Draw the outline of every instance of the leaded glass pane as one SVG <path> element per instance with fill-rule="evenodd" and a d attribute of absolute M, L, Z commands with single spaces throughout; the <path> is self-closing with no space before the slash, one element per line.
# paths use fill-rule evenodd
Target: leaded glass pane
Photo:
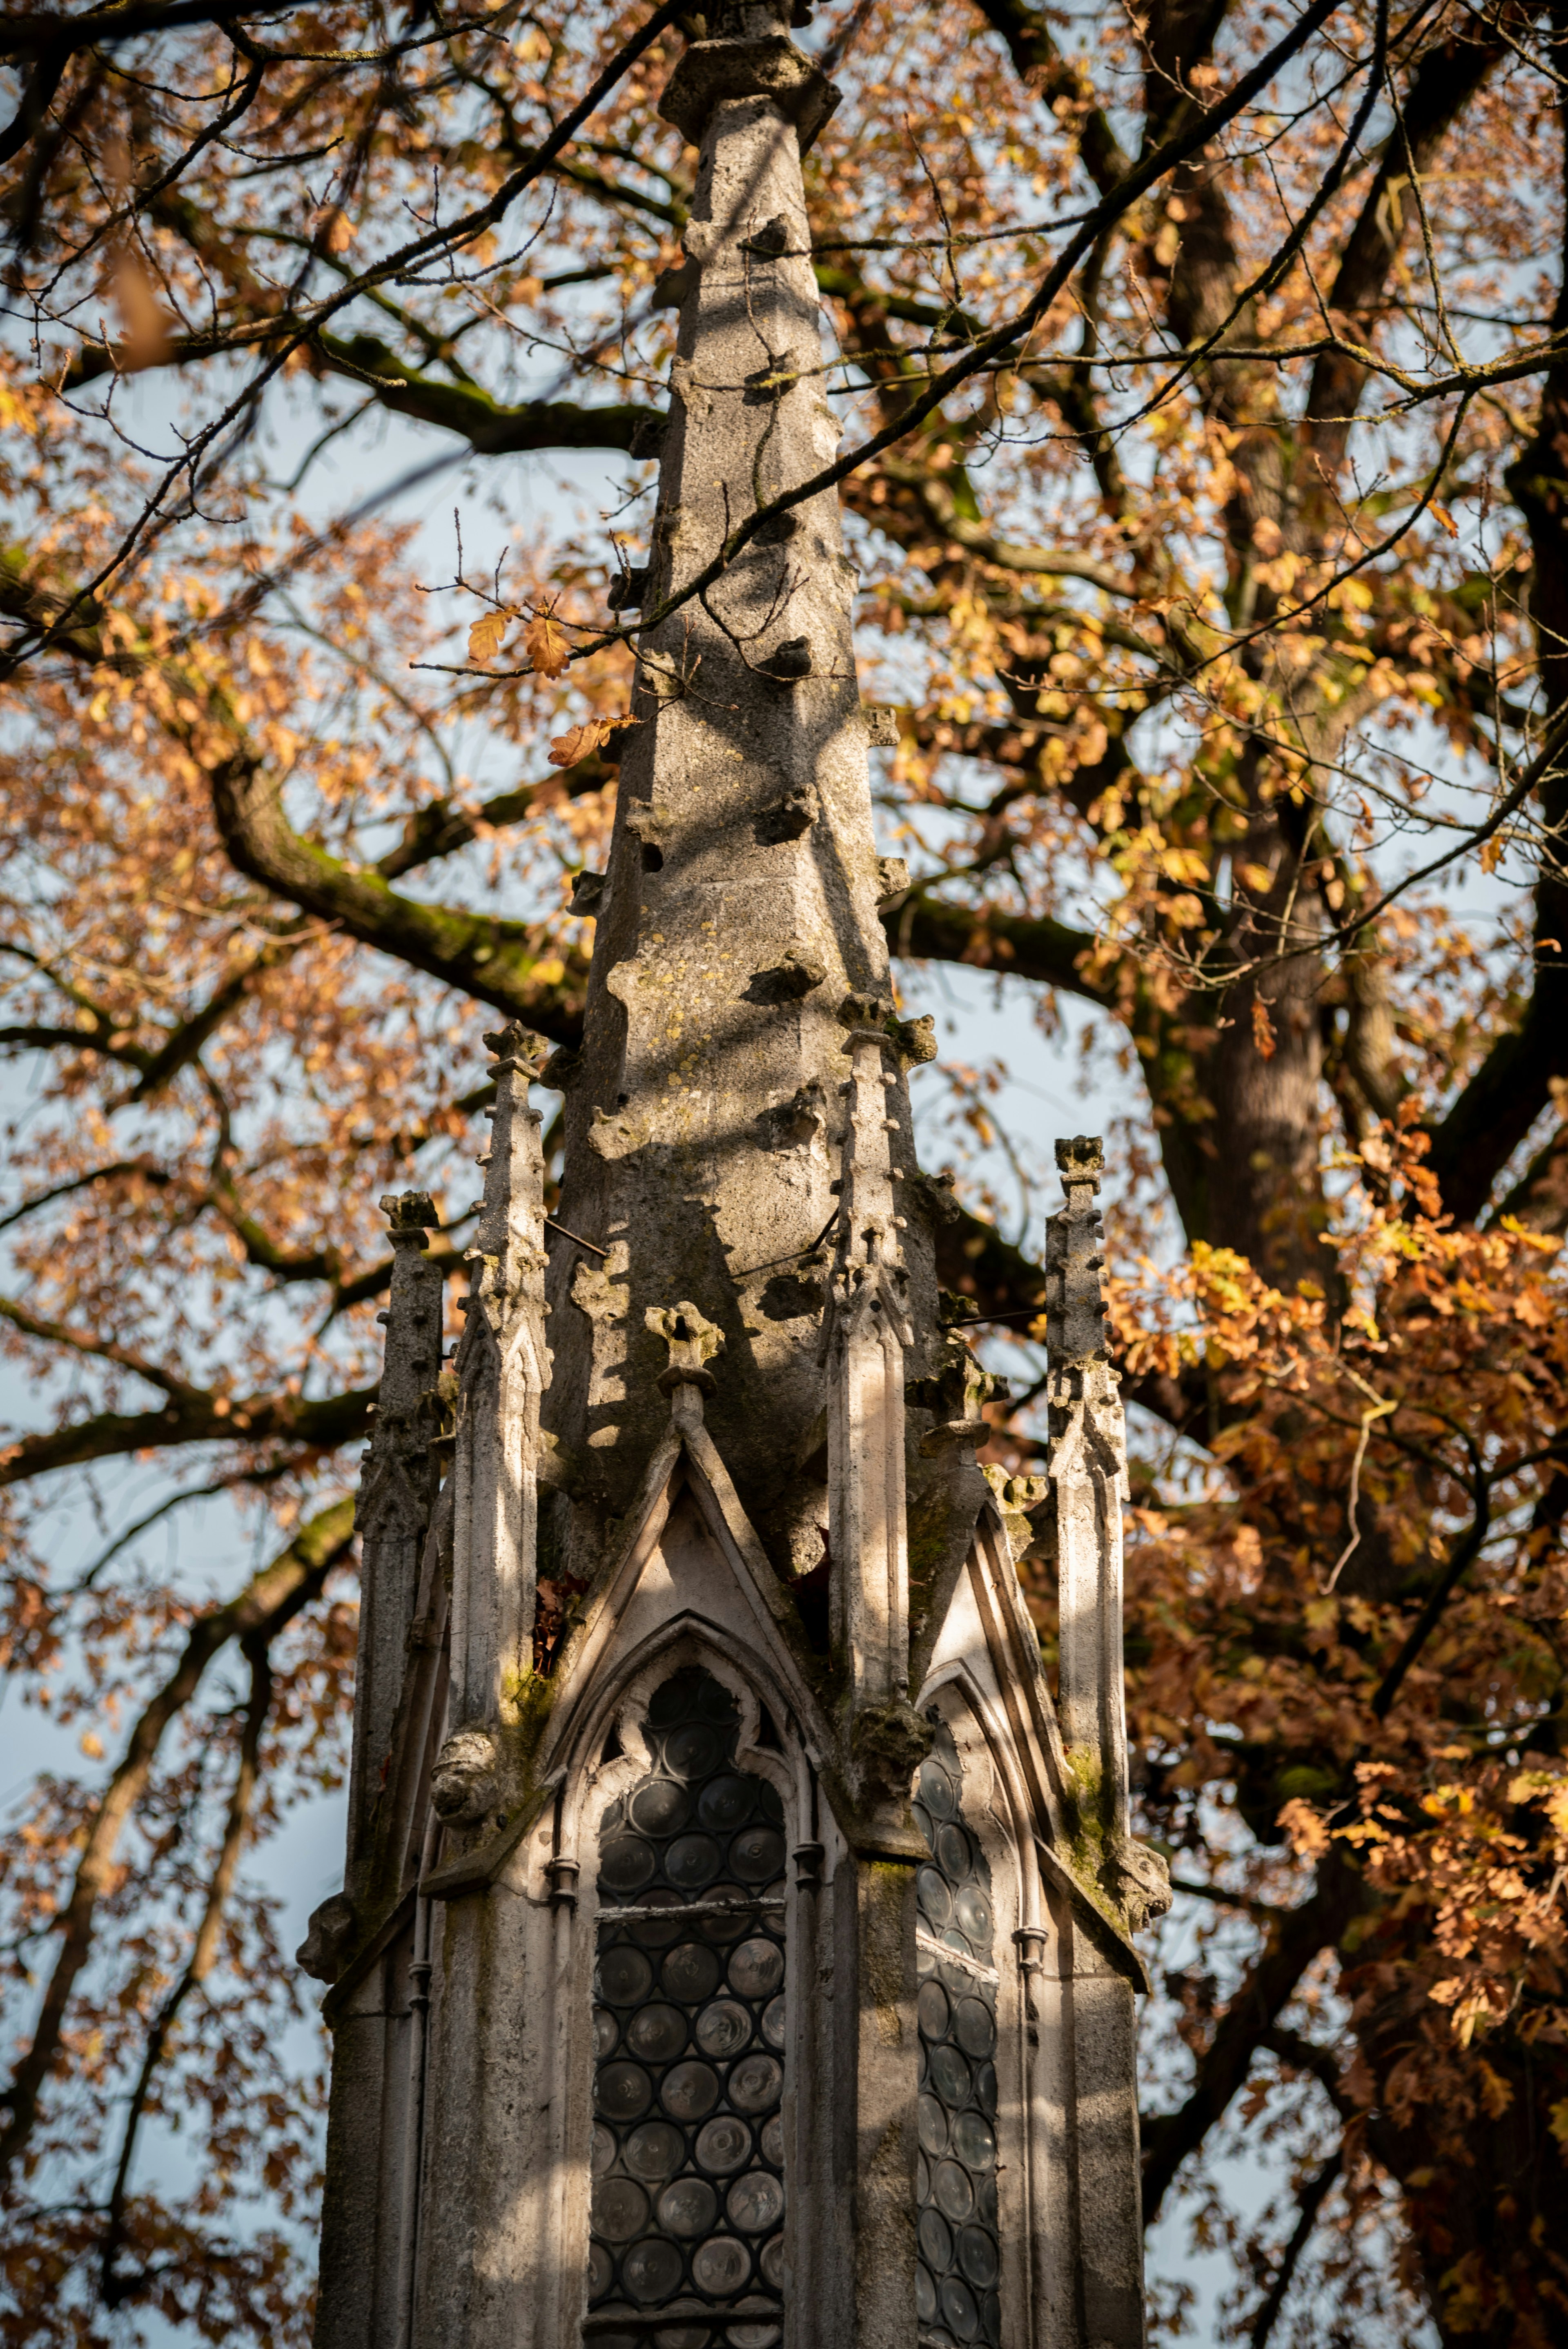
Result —
<path fill-rule="evenodd" d="M 783 2137 L 784 1929 L 783 1807 L 775 1789 L 734 1766 L 740 1713 L 731 1694 L 705 1671 L 678 1672 L 652 1698 L 644 1732 L 654 1766 L 601 1820 L 598 1947 L 595 1988 L 595 2132 L 587 2341 L 603 2349 L 771 2349 L 782 2340 L 784 2186 Z"/>
<path fill-rule="evenodd" d="M 971 2343 L 996 2349 L 1000 2339 L 1000 2253 L 996 2175 L 996 1972 L 990 1868 L 978 1840 L 962 1818 L 961 1767 L 951 1732 L 939 1724 L 932 1752 L 921 1767 L 912 1807 L 932 1857 L 918 1875 L 918 2015 L 922 2059 L 919 2108 L 917 2315 L 920 2349 L 967 2349 Z"/>

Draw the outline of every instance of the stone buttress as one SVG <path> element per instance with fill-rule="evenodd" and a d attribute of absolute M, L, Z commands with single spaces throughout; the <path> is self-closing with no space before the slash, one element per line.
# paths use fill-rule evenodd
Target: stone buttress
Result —
<path fill-rule="evenodd" d="M 335 2043 L 317 2349 L 1135 2349 L 1142 2343 L 1132 1931 L 1164 1901 L 1159 1862 L 1128 1837 L 1120 1651 L 1122 1432 L 1100 1297 L 1096 1144 L 1059 1145 L 1068 1203 L 1051 1231 L 1049 1477 L 1014 1480 L 976 1464 L 994 1393 L 935 1289 L 933 1224 L 951 1206 L 915 1156 L 908 1073 L 931 1054 L 930 1024 L 898 1017 L 888 969 L 850 615 L 856 580 L 831 493 L 774 515 L 704 594 L 658 616 L 751 513 L 812 478 L 836 452 L 800 162 L 837 96 L 768 6 L 710 14 L 660 107 L 701 156 L 683 260 L 661 290 L 680 313 L 650 553 L 616 593 L 647 613 L 608 871 L 578 885 L 597 923 L 582 1050 L 544 1057 L 515 1027 L 490 1038 L 496 1097 L 462 1340 L 441 1371 L 439 1278 L 421 1261 L 429 1201 L 395 1202 L 386 1373 L 361 1505 L 364 1590 L 346 1889 L 318 1909 L 301 1961 L 326 1982 Z M 1023 1549 L 1057 1557 L 1063 1620 L 1060 1714 L 1017 1578 Z M 547 1220 L 535 1081 L 564 1095 L 560 1206 Z"/>

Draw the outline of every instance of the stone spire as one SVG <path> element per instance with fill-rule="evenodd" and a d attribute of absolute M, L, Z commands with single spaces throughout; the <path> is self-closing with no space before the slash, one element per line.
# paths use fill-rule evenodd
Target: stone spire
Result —
<path fill-rule="evenodd" d="M 1055 1143 L 1066 1204 L 1048 1224 L 1046 1260 L 1050 1433 L 1048 1471 L 1055 1494 L 1061 1648 L 1059 1712 L 1069 1754 L 1089 1756 L 1096 1775 L 1103 1744 L 1126 1756 L 1120 1639 L 1122 1607 L 1121 1504 L 1126 1493 L 1125 1423 L 1117 1374 L 1110 1363 L 1105 1320 L 1102 1219 L 1096 1203 L 1104 1161 L 1099 1138 L 1079 1137 Z M 1124 1823 L 1127 1794 L 1124 1758 L 1120 1777 L 1103 1788 L 1106 1825 Z"/>
<path fill-rule="evenodd" d="M 661 1424 L 658 1347 L 646 1313 L 669 1302 L 671 1274 L 725 1336 L 724 1375 L 707 1418 L 768 1553 L 784 1574 L 805 1573 L 821 1559 L 820 1504 L 798 1475 L 798 1454 L 820 1410 L 820 1268 L 807 1258 L 832 1216 L 845 1127 L 841 1007 L 847 996 L 891 993 L 850 616 L 857 573 L 844 551 L 837 502 L 831 493 L 800 504 L 765 527 L 714 586 L 644 636 L 607 881 L 599 895 L 584 1052 L 567 1081 L 562 1222 L 608 1247 L 604 1263 L 553 1249 L 556 1368 L 547 1423 L 590 1464 L 589 1485 L 613 1509 L 624 1506 Z M 802 187 L 801 152 L 837 100 L 833 88 L 789 40 L 781 11 L 753 5 L 715 12 L 674 73 L 660 109 L 701 150 L 691 220 L 670 297 L 681 307 L 649 564 L 624 591 L 652 607 L 705 566 L 739 521 L 831 460 L 841 427 L 824 390 L 822 324 Z M 902 1242 L 910 1328 L 920 1349 L 936 1305 L 929 1231 L 918 1210 Z M 886 1101 L 894 1173 L 915 1170 L 904 1075 L 894 1061 Z M 587 1572 L 597 1529 L 579 1510 L 573 1554 Z"/>
<path fill-rule="evenodd" d="M 849 1077 L 840 1089 L 846 1106 L 837 1241 L 826 1328 L 830 1529 L 836 1604 L 836 1632 L 857 1703 L 907 1701 L 909 1663 L 904 1360 L 913 1342 L 902 1237 L 908 1220 L 898 1210 L 891 1143 L 901 1133 L 902 1063 L 890 1003 L 873 995 L 847 998 L 840 1015 L 848 1030 Z"/>
<path fill-rule="evenodd" d="M 656 616 L 762 507 L 812 478 L 836 450 L 800 163 L 837 93 L 790 41 L 781 8 L 747 2 L 710 14 L 661 102 L 700 156 L 683 263 L 664 290 L 680 312 L 650 550 L 618 599 L 648 606 L 607 874 L 583 877 L 574 902 L 597 921 L 583 1045 L 538 1072 L 565 1092 L 561 1203 L 548 1220 L 532 1043 L 514 1027 L 494 1037 L 496 1102 L 456 1381 L 453 1460 L 417 1563 L 397 1568 L 410 1655 L 391 1716 L 369 1660 L 365 1753 L 393 1725 L 356 1899 L 313 1940 L 335 2035 L 318 2349 L 1141 2349 L 1132 1886 L 1119 1683 L 1121 1425 L 1100 1300 L 1096 1145 L 1066 1146 L 1067 1207 L 1051 1235 L 1052 1456 L 1063 1563 L 1063 1735 L 1013 1564 L 1022 1514 L 977 1469 L 993 1382 L 939 1320 L 931 1223 L 954 1206 L 915 1163 L 907 1069 L 934 1053 L 929 1023 L 899 1020 L 892 999 L 849 611 L 856 582 L 832 494 L 770 521 L 703 595 Z M 403 1393 L 404 1288 L 395 1275 L 387 1396 Z"/>
<path fill-rule="evenodd" d="M 388 1308 L 378 1317 L 386 1330 L 384 1360 L 369 1446 L 364 1457 L 355 1516 L 362 1545 L 358 1673 L 350 1780 L 348 1835 L 350 1897 L 355 1889 L 356 1862 L 369 1847 L 369 1827 L 401 1685 L 405 1638 L 413 1612 L 418 1568 L 441 1475 L 436 1447 L 443 1416 L 437 1389 L 441 1368 L 443 1317 L 443 1268 L 427 1254 L 426 1234 L 440 1222 L 429 1194 L 411 1191 L 379 1201 L 390 1226 L 392 1263 Z"/>
<path fill-rule="evenodd" d="M 1049 1378 L 1048 1475 L 1054 1494 L 1060 1621 L 1059 1716 L 1068 1760 L 1079 1782 L 1079 1807 L 1103 1856 L 1098 1872 L 1104 1890 L 1135 1926 L 1170 1905 L 1164 1863 L 1130 1837 L 1123 1651 L 1123 1506 L 1127 1495 L 1126 1429 L 1117 1373 L 1110 1362 L 1103 1281 L 1104 1234 L 1096 1200 L 1105 1160 L 1100 1138 L 1079 1136 L 1054 1145 L 1065 1205 L 1048 1225 L 1046 1258 Z"/>
<path fill-rule="evenodd" d="M 545 1333 L 542 1119 L 528 1102 L 528 1086 L 541 1061 L 538 1040 L 514 1022 L 484 1040 L 495 1056 L 491 1146 L 480 1160 L 486 1175 L 474 1247 L 465 1256 L 472 1273 L 466 1324 L 456 1355 L 457 1411 L 453 1495 L 449 1734 L 436 1768 L 433 1799 L 441 1816 L 474 1824 L 494 1805 L 505 1778 L 501 1732 L 515 1715 L 519 1693 L 529 1674 L 535 1602 L 540 1401 L 550 1376 Z"/>

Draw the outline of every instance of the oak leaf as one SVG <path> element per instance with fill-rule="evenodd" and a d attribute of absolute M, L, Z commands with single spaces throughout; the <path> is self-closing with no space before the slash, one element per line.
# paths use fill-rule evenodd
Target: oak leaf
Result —
<path fill-rule="evenodd" d="M 500 649 L 511 620 L 515 615 L 509 610 L 502 609 L 484 614 L 471 626 L 468 641 L 468 655 L 471 661 L 482 665 L 493 658 Z"/>
<path fill-rule="evenodd" d="M 599 750 L 617 731 L 639 722 L 628 714 L 612 718 L 594 717 L 573 728 L 561 736 L 552 739 L 548 753 L 548 762 L 558 768 L 567 768 Z"/>
<path fill-rule="evenodd" d="M 530 620 L 524 633 L 524 647 L 535 672 L 550 678 L 560 677 L 566 668 L 569 657 L 569 642 L 564 631 L 551 613 L 538 613 Z"/>

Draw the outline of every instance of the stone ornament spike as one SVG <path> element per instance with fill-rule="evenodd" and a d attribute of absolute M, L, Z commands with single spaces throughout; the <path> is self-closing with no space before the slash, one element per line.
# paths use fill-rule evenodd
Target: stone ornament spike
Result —
<path fill-rule="evenodd" d="M 1048 1226 L 1046 1260 L 1049 1429 L 1047 1472 L 1054 1497 L 1060 1615 L 1059 1714 L 1067 1757 L 1078 1781 L 1080 1810 L 1100 1853 L 1099 1881 L 1120 1918 L 1134 1930 L 1170 1904 L 1163 1862 L 1130 1836 L 1123 1652 L 1123 1505 L 1127 1494 L 1125 1419 L 1106 1325 L 1103 1226 L 1096 1201 L 1105 1162 L 1099 1138 L 1082 1136 L 1056 1143 L 1056 1159 L 1066 1198 Z"/>
<path fill-rule="evenodd" d="M 389 1220 L 392 1256 L 388 1307 L 379 1317 L 386 1330 L 383 1366 L 369 1449 L 363 1458 L 354 1520 L 362 1542 L 360 1627 L 348 1812 L 346 1899 L 363 1899 L 372 1863 L 373 1816 L 396 1713 L 408 1628 L 413 1613 L 419 1565 L 441 1476 L 438 1446 L 444 1431 L 444 1409 L 438 1392 L 443 1330 L 443 1268 L 428 1255 L 426 1234 L 439 1227 L 439 1216 L 428 1193 L 412 1191 L 383 1197 L 379 1204 Z"/>
<path fill-rule="evenodd" d="M 439 1814 L 450 1821 L 477 1823 L 504 1793 L 498 1739 L 519 1702 L 530 1670 L 535 1596 L 540 1401 L 549 1381 L 551 1356 L 545 1340 L 543 1121 L 527 1098 L 545 1055 L 539 1040 L 515 1021 L 484 1040 L 495 1056 L 491 1146 L 483 1155 L 484 1186 L 474 1247 L 466 1252 L 472 1284 L 464 1333 L 458 1348 L 449 1737 L 437 1767 L 433 1794 Z"/>
<path fill-rule="evenodd" d="M 427 1232 L 439 1228 L 439 1216 L 428 1193 L 411 1191 L 382 1197 L 379 1204 L 389 1222 L 393 1257 L 388 1309 L 378 1317 L 386 1330 L 383 1368 L 367 1464 L 408 1454 L 410 1446 L 425 1447 L 429 1439 L 414 1431 L 423 1398 L 436 1384 L 441 1366 L 442 1269 L 428 1259 Z M 365 1530 L 366 1483 L 363 1479 L 356 1522 Z"/>
<path fill-rule="evenodd" d="M 1049 1220 L 1047 1247 L 1047 1343 L 1054 1366 L 1108 1360 L 1103 1285 L 1103 1235 L 1100 1214 L 1094 1205 L 1105 1163 L 1100 1138 L 1082 1136 L 1055 1143 L 1055 1157 L 1066 1197 L 1063 1211 Z"/>
<path fill-rule="evenodd" d="M 851 1073 L 843 1089 L 847 1114 L 841 1172 L 837 1268 L 841 1275 L 853 1267 L 902 1267 L 901 1222 L 896 1207 L 894 1170 L 889 1144 L 889 1092 L 895 1089 L 899 1043 L 892 1030 L 892 1004 L 872 994 L 848 996 L 838 1014 L 848 1033 L 842 1050 L 851 1058 Z"/>
<path fill-rule="evenodd" d="M 834 1634 L 857 1705 L 881 1706 L 907 1698 L 909 1666 L 909 1582 L 905 1447 L 905 1350 L 913 1344 L 890 1139 L 898 1123 L 888 1115 L 890 1094 L 901 1100 L 900 1046 L 891 1003 L 873 993 L 849 995 L 839 1010 L 852 1071 L 843 1088 L 846 1113 L 841 1164 L 838 1234 L 824 1339 L 827 1377 L 829 1544 L 833 1563 Z"/>

